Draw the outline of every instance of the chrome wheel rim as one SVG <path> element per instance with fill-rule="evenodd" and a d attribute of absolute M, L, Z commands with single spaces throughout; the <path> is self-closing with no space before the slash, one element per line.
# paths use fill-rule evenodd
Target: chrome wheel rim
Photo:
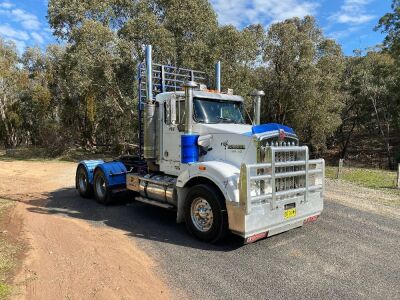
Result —
<path fill-rule="evenodd" d="M 80 190 L 83 192 L 86 192 L 87 182 L 87 178 L 85 172 L 81 170 L 79 174 L 78 181 Z"/>
<path fill-rule="evenodd" d="M 97 194 L 100 198 L 104 198 L 106 194 L 106 184 L 104 179 L 103 176 L 99 176 L 97 180 L 96 181 L 96 190 Z"/>
<path fill-rule="evenodd" d="M 196 229 L 202 232 L 206 232 L 210 230 L 213 224 L 213 214 L 211 206 L 207 200 L 203 198 L 199 197 L 195 199 L 194 199 L 191 205 L 191 216 L 192 222 Z"/>

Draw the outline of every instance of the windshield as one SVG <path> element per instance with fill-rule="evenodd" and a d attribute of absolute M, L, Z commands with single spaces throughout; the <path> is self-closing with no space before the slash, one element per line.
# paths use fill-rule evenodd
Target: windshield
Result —
<path fill-rule="evenodd" d="M 201 123 L 213 124 L 218 123 L 226 123 L 245 124 L 242 112 L 242 103 L 234 101 L 222 101 L 206 99 L 198 98 L 194 98 L 194 113 L 195 121 Z"/>

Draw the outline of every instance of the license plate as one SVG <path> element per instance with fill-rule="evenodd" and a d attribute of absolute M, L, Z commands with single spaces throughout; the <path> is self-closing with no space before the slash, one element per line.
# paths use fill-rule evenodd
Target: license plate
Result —
<path fill-rule="evenodd" d="M 285 219 L 289 219 L 295 217 L 296 215 L 296 208 L 292 208 L 290 209 L 286 209 L 284 212 L 284 217 Z"/>

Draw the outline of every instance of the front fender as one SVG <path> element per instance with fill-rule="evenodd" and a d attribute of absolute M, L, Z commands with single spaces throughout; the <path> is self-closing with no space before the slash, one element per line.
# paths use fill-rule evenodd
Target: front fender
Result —
<path fill-rule="evenodd" d="M 206 162 L 201 162 L 189 164 L 186 170 L 179 175 L 176 186 L 179 188 L 183 188 L 192 178 L 200 177 L 208 179 L 214 183 L 218 186 L 225 197 L 226 201 L 239 203 L 239 189 L 238 182 L 240 175 L 240 169 L 233 165 L 225 162 L 217 161 L 208 161 Z"/>

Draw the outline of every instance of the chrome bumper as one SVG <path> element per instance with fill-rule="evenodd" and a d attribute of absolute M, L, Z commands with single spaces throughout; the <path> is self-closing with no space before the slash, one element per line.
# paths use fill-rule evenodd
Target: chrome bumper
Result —
<path fill-rule="evenodd" d="M 252 235 L 268 231 L 268 235 L 279 233 L 302 225 L 307 218 L 320 214 L 323 208 L 324 181 L 325 171 L 325 164 L 324 159 L 308 160 L 308 147 L 271 147 L 271 162 L 247 165 L 243 164 L 240 171 L 239 189 L 240 199 L 239 204 L 228 204 L 229 227 L 233 232 L 246 238 Z M 297 152 L 299 160 L 287 161 L 276 161 L 277 153 Z M 302 177 L 304 184 L 300 186 L 289 186 L 283 179 Z M 296 207 L 296 216 L 288 219 L 284 217 L 285 208 L 289 205 Z M 285 171 L 290 168 L 293 171 Z"/>

